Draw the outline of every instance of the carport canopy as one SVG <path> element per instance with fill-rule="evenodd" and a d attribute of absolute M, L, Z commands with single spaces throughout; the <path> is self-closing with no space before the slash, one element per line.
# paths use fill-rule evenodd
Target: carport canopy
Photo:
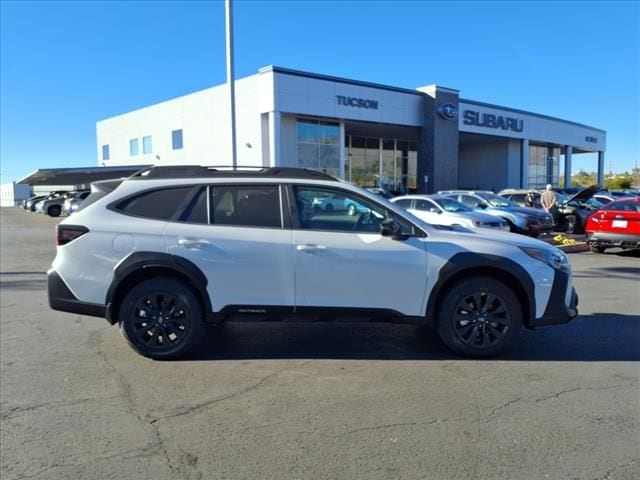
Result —
<path fill-rule="evenodd" d="M 96 181 L 127 177 L 143 169 L 149 168 L 152 165 L 128 165 L 126 166 L 92 167 L 62 168 L 46 169 L 38 169 L 17 182 L 18 184 L 39 185 L 76 185 L 89 184 Z"/>

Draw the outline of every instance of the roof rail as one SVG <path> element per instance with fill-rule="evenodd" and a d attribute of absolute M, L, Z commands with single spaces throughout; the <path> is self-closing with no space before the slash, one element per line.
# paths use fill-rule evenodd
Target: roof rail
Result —
<path fill-rule="evenodd" d="M 332 180 L 337 181 L 335 177 L 320 171 L 302 168 L 286 167 L 239 166 L 236 167 L 228 166 L 172 165 L 168 166 L 156 166 L 140 170 L 128 178 L 136 180 L 151 179 L 214 177 L 275 177 L 286 178 Z"/>

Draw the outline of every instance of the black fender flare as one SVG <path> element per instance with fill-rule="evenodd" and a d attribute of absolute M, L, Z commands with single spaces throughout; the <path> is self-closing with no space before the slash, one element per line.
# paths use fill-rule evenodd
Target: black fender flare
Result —
<path fill-rule="evenodd" d="M 106 295 L 106 319 L 112 324 L 116 323 L 117 319 L 115 314 L 117 305 L 113 305 L 119 288 L 124 280 L 132 275 L 145 270 L 161 268 L 175 272 L 186 278 L 202 299 L 205 315 L 209 318 L 212 311 L 211 300 L 207 291 L 208 281 L 203 272 L 192 262 L 186 258 L 166 253 L 140 251 L 132 254 L 125 258 L 117 267 L 114 272 L 114 277 Z"/>
<path fill-rule="evenodd" d="M 437 280 L 429 295 L 426 312 L 428 324 L 435 324 L 435 318 L 437 311 L 437 300 L 450 281 L 457 281 L 464 277 L 465 272 L 473 273 L 484 272 L 489 275 L 494 275 L 502 276 L 507 286 L 513 289 L 520 300 L 527 302 L 523 321 L 526 326 L 534 325 L 536 306 L 534 293 L 535 285 L 533 280 L 527 271 L 517 263 L 507 258 L 495 255 L 469 252 L 462 252 L 452 256 L 439 271 Z"/>

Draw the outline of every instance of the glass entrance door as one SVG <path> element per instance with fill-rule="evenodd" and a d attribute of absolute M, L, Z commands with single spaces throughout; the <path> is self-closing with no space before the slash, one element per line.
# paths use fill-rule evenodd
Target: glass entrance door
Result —
<path fill-rule="evenodd" d="M 346 135 L 345 140 L 345 179 L 359 186 L 367 188 L 377 187 L 386 189 L 393 193 L 402 194 L 415 191 L 416 185 L 417 159 L 417 143 L 393 139 L 359 137 Z"/>

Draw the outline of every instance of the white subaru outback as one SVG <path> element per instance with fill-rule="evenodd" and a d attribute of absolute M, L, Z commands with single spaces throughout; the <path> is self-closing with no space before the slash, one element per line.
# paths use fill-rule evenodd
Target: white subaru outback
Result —
<path fill-rule="evenodd" d="M 91 194 L 78 212 L 57 226 L 57 255 L 48 274 L 49 303 L 52 309 L 105 318 L 112 324 L 118 323 L 127 341 L 140 354 L 157 359 L 175 358 L 191 350 L 203 335 L 204 326 L 247 315 L 263 318 L 307 316 L 361 317 L 423 323 L 434 327 L 448 347 L 459 354 L 477 357 L 493 356 L 512 345 L 520 329 L 567 322 L 577 315 L 577 296 L 572 285 L 571 270 L 566 254 L 540 241 L 508 233 L 485 231 L 480 233 L 430 225 L 375 194 L 316 171 L 277 167 L 252 170 L 229 170 L 192 166 L 151 168 L 126 179 L 96 183 Z M 356 212 L 318 209 L 318 200 L 332 195 L 343 197 L 362 207 Z"/>

